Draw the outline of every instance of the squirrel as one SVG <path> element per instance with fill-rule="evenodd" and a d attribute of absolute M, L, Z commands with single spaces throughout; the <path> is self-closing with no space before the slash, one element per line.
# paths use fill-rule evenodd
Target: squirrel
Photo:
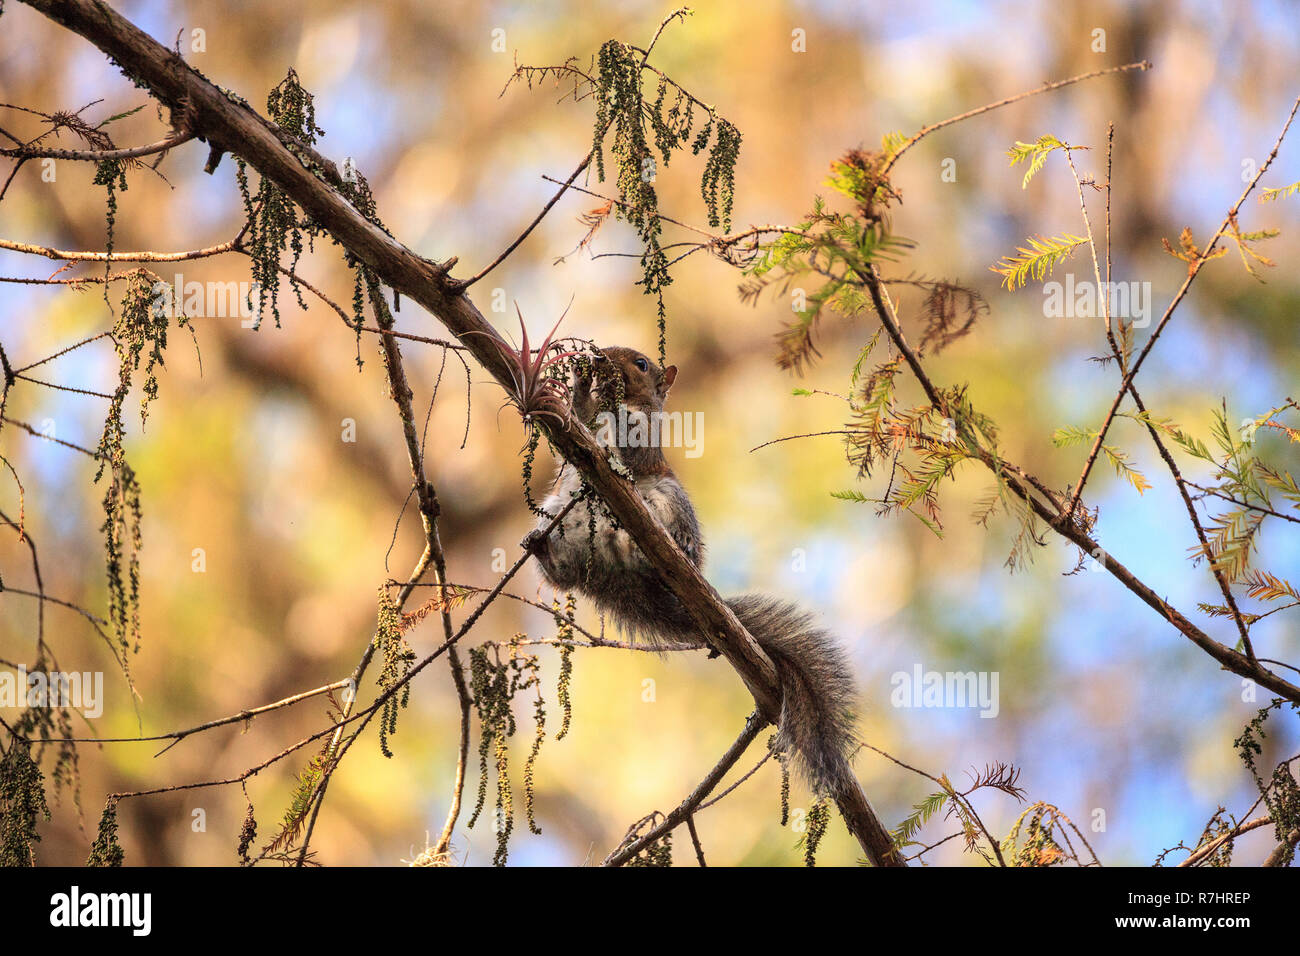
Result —
<path fill-rule="evenodd" d="M 828 632 L 814 624 L 812 614 L 793 603 L 761 594 L 745 594 L 723 600 L 775 664 L 783 693 L 775 749 L 790 754 L 817 794 L 832 794 L 853 777 L 848 758 L 856 743 L 854 728 L 854 683 L 846 652 Z M 631 638 L 659 650 L 699 641 L 698 629 L 683 605 L 625 530 L 591 499 L 571 510 L 549 536 L 543 537 L 545 525 L 582 487 L 582 478 L 573 467 L 561 461 L 553 488 L 540 507 L 544 516 L 525 542 L 539 560 L 546 581 L 555 588 L 583 593 L 626 630 Z M 614 449 L 646 505 L 696 567 L 702 567 L 706 550 L 692 501 L 663 455 L 658 416 L 678 373 L 674 364 L 662 369 L 638 350 L 608 346 L 579 364 L 570 382 L 571 410 L 585 424 L 593 426 L 601 412 L 626 411 L 627 428 L 600 427 L 595 432 L 598 443 Z"/>

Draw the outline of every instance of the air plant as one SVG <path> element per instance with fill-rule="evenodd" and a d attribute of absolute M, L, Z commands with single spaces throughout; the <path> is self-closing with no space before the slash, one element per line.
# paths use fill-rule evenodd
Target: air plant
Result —
<path fill-rule="evenodd" d="M 565 379 L 552 373 L 559 362 L 581 353 L 574 351 L 561 351 L 552 353 L 552 337 L 567 313 L 563 314 L 535 352 L 531 349 L 528 335 L 521 311 L 516 303 L 521 329 L 521 348 L 516 351 L 498 339 L 493 340 L 505 360 L 513 381 L 513 385 L 506 385 L 507 403 L 518 409 L 527 428 L 531 428 L 537 419 L 548 417 L 563 427 L 569 416 L 570 389 Z"/>

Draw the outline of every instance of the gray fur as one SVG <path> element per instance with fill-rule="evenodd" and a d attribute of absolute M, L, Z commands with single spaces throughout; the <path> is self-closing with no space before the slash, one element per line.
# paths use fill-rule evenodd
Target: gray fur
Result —
<path fill-rule="evenodd" d="M 777 748 L 796 755 L 799 767 L 817 792 L 830 792 L 850 774 L 848 756 L 855 742 L 853 709 L 855 690 L 847 655 L 830 634 L 813 623 L 813 615 L 794 604 L 757 593 L 725 599 L 728 606 L 773 661 L 781 681 L 783 702 L 778 729 Z M 538 555 L 546 578 L 555 588 L 582 592 L 638 640 L 658 649 L 698 639 L 698 631 L 688 613 L 625 531 L 614 527 L 598 502 L 588 501 L 573 509 L 540 550 Z M 637 488 L 647 506 L 696 566 L 703 566 L 704 550 L 699 524 L 687 493 L 672 472 L 666 471 L 637 478 Z M 542 505 L 552 515 L 582 486 L 573 468 L 564 466 L 554 491 Z M 589 562 L 591 535 L 589 521 L 595 516 L 595 557 Z"/>
<path fill-rule="evenodd" d="M 815 623 L 813 614 L 794 603 L 755 592 L 726 599 L 727 604 L 775 664 L 782 686 L 782 712 L 778 726 L 777 749 L 795 755 L 804 774 L 817 792 L 831 793 L 851 775 L 849 757 L 856 743 L 854 705 L 856 693 L 848 656 L 835 637 Z"/>
<path fill-rule="evenodd" d="M 549 538 L 539 558 L 547 580 L 559 590 L 577 590 L 591 599 L 600 610 L 609 614 L 634 637 L 652 647 L 664 648 L 696 639 L 696 628 L 688 613 L 624 529 L 615 528 L 599 502 L 590 499 L 574 508 Z M 643 501 L 697 568 L 703 565 L 704 547 L 694 509 L 681 484 L 673 476 L 655 475 L 636 480 Z M 555 514 L 582 485 L 575 469 L 565 466 L 557 490 L 542 503 L 542 511 Z M 589 560 L 593 540 L 590 528 L 594 516 L 594 558 Z M 537 524 L 543 528 L 550 520 L 542 517 Z"/>

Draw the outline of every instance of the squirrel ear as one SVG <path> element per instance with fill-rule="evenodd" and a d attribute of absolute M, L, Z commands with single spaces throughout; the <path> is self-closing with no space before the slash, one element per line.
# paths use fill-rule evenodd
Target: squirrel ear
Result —
<path fill-rule="evenodd" d="M 678 370 L 675 365 L 670 365 L 664 369 L 664 374 L 662 383 L 660 387 L 661 394 L 666 394 L 674 382 L 677 375 Z"/>

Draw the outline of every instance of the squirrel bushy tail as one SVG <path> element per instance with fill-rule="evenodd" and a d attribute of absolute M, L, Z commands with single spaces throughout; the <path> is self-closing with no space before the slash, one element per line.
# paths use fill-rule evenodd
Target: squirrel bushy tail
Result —
<path fill-rule="evenodd" d="M 831 635 L 814 623 L 813 615 L 792 603 L 760 594 L 745 594 L 724 601 L 776 665 L 783 697 L 776 746 L 791 756 L 817 793 L 835 795 L 857 785 L 848 761 L 854 745 L 854 685 L 847 655 Z M 607 347 L 594 356 L 586 369 L 575 373 L 571 387 L 573 410 L 578 419 L 595 426 L 599 411 L 609 415 L 617 404 L 623 417 L 621 430 L 614 430 L 608 418 L 596 430 L 597 440 L 617 448 L 624 470 L 632 476 L 642 499 L 695 567 L 703 567 L 705 546 L 691 499 L 663 457 L 660 428 L 647 417 L 662 412 L 668 391 L 677 377 L 677 367 L 660 368 L 641 352 L 623 347 Z M 572 510 L 557 529 L 529 546 L 539 557 L 545 577 L 554 588 L 581 591 L 622 625 L 629 635 L 660 651 L 684 641 L 699 641 L 698 629 L 684 605 L 627 534 L 590 502 Z M 536 535 L 583 487 L 581 476 L 573 467 L 561 466 L 553 491 L 542 505 Z M 628 430 L 626 424 L 639 415 L 643 431 Z"/>
<path fill-rule="evenodd" d="M 816 625 L 813 614 L 793 603 L 756 592 L 725 599 L 727 605 L 774 662 L 781 685 L 784 703 L 778 724 L 777 748 L 795 756 L 797 764 L 816 792 L 833 795 L 851 774 L 849 756 L 857 742 L 854 730 L 854 707 L 855 689 L 848 657 L 841 645 L 824 629 Z"/>

